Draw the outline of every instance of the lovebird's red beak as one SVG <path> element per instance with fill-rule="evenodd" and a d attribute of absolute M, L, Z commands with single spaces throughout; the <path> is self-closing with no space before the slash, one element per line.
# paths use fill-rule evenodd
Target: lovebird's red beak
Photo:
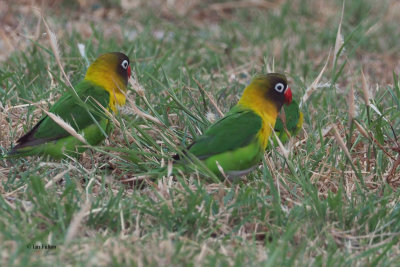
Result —
<path fill-rule="evenodd" d="M 129 65 L 127 69 L 128 78 L 130 78 L 131 74 L 131 68 Z"/>
<path fill-rule="evenodd" d="M 292 101 L 292 93 L 290 88 L 287 88 L 284 94 L 284 101 L 286 105 L 287 103 L 287 105 L 291 103 Z"/>

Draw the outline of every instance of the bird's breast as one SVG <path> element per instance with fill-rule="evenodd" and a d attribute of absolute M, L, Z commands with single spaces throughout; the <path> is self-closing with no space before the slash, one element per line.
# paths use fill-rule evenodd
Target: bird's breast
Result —
<path fill-rule="evenodd" d="M 263 121 L 261 129 L 259 133 L 259 140 L 261 144 L 261 145 L 264 149 L 265 150 L 267 146 L 269 138 L 275 125 L 276 117 L 274 118 L 270 116 L 267 114 L 262 114 L 262 121 Z"/>
<path fill-rule="evenodd" d="M 117 112 L 117 110 L 116 105 L 121 106 L 125 105 L 126 99 L 125 94 L 121 93 L 120 91 L 116 92 L 115 91 L 110 94 L 110 100 L 109 105 L 112 111 L 115 113 Z"/>

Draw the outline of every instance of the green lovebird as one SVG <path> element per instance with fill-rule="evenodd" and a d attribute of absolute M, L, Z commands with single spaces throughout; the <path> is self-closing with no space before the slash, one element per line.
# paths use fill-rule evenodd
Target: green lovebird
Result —
<path fill-rule="evenodd" d="M 89 67 L 84 79 L 74 87 L 76 94 L 69 91 L 62 95 L 58 101 L 50 108 L 49 112 L 56 115 L 71 126 L 77 133 L 82 135 L 90 145 L 96 145 L 103 141 L 113 128 L 104 112 L 103 108 L 117 113 L 116 105 L 123 106 L 126 100 L 125 95 L 128 80 L 131 74 L 130 62 L 128 57 L 124 53 L 114 52 L 104 54 L 97 58 Z M 73 156 L 77 156 L 86 149 L 83 143 L 70 134 L 62 127 L 46 114 L 39 121 L 32 129 L 18 140 L 16 145 L 9 152 L 7 157 L 15 157 L 35 155 L 48 155 L 56 159 L 62 158 L 68 155 Z"/>
<path fill-rule="evenodd" d="M 222 168 L 224 173 L 230 178 L 245 175 L 257 167 L 261 160 L 265 152 L 268 142 L 269 137 L 274 127 L 279 112 L 284 103 L 290 104 L 292 100 L 292 93 L 290 88 L 288 87 L 285 75 L 277 73 L 270 73 L 265 75 L 258 75 L 253 78 L 251 82 L 245 89 L 238 103 L 222 118 L 208 128 L 204 134 L 196 139 L 187 149 L 192 154 L 202 161 L 215 175 L 222 176 L 218 166 Z M 174 159 L 179 159 L 179 156 L 175 156 Z"/>
<path fill-rule="evenodd" d="M 276 123 L 274 129 L 277 135 L 283 144 L 287 142 L 291 137 L 297 135 L 301 129 L 303 124 L 303 114 L 300 110 L 297 101 L 293 100 L 290 105 L 284 106 L 285 117 L 286 121 L 284 125 L 283 121 L 278 117 Z M 272 138 L 272 142 L 268 145 L 268 149 L 272 145 L 277 146 L 278 144 L 275 139 L 275 134 Z M 286 130 L 285 128 L 286 125 Z"/>

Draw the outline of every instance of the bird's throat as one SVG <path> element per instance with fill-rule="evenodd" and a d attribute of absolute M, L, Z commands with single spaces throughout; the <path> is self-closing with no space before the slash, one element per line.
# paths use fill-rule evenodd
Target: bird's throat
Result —
<path fill-rule="evenodd" d="M 118 112 L 116 106 L 124 106 L 126 99 L 125 94 L 126 96 L 126 86 L 124 81 L 115 73 L 109 71 L 93 70 L 89 69 L 85 77 L 85 79 L 103 88 L 109 92 L 110 98 L 109 106 L 114 112 Z"/>

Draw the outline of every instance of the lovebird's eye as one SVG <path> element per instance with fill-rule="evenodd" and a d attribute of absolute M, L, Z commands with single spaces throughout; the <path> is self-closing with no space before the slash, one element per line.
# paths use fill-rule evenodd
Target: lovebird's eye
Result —
<path fill-rule="evenodd" d="M 283 92 L 285 88 L 284 84 L 280 83 L 277 83 L 275 86 L 275 90 L 280 93 L 282 93 Z"/>
<path fill-rule="evenodd" d="M 125 69 L 127 69 L 129 64 L 127 60 L 124 60 L 121 64 L 121 66 Z"/>

